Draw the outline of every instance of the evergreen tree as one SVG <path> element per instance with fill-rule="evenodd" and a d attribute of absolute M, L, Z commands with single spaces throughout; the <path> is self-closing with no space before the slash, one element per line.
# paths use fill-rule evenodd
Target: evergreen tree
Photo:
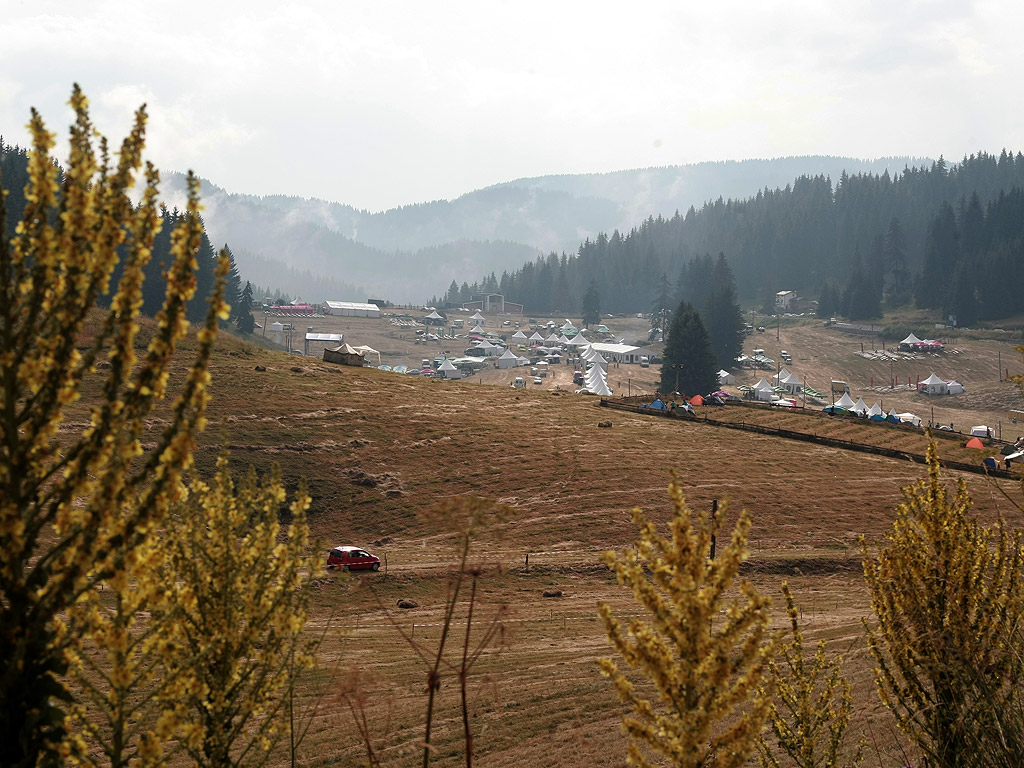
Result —
<path fill-rule="evenodd" d="M 698 312 L 690 303 L 682 302 L 674 313 L 665 346 L 661 371 L 660 389 L 663 393 L 676 391 L 678 381 L 678 391 L 691 394 L 706 394 L 717 388 L 717 360 L 707 331 Z"/>
<path fill-rule="evenodd" d="M 253 297 L 252 288 L 250 282 L 246 281 L 245 287 L 242 291 L 238 304 L 238 310 L 235 321 L 239 331 L 244 334 L 251 334 L 255 326 L 255 321 L 252 314 L 253 302 L 252 295 Z"/>
<path fill-rule="evenodd" d="M 841 296 L 838 287 L 835 282 L 831 280 L 827 280 L 823 286 L 819 298 L 819 302 L 817 312 L 817 317 L 830 318 L 841 312 Z"/>
<path fill-rule="evenodd" d="M 584 327 L 588 327 L 600 324 L 600 298 L 596 282 L 592 280 L 586 292 L 583 297 L 582 310 L 582 323 Z"/>
<path fill-rule="evenodd" d="M 846 287 L 843 296 L 843 312 L 850 320 L 858 320 L 874 318 L 881 316 L 881 284 L 867 274 L 858 252 L 854 257 Z"/>
<path fill-rule="evenodd" d="M 445 295 L 444 303 L 451 304 L 461 304 L 458 283 L 453 279 Z"/>
<path fill-rule="evenodd" d="M 950 288 L 950 279 L 956 267 L 959 247 L 959 234 L 952 206 L 944 202 L 929 225 L 925 246 L 924 263 L 916 294 L 917 306 L 923 308 L 939 308 L 949 306 L 951 297 Z"/>
<path fill-rule="evenodd" d="M 736 294 L 734 275 L 723 253 L 721 253 L 711 273 L 711 289 L 705 301 L 702 318 L 710 336 L 711 344 L 721 368 L 728 368 L 741 352 L 744 333 L 744 324 L 741 310 Z"/>
<path fill-rule="evenodd" d="M 898 218 L 893 215 L 884 240 L 884 252 L 885 260 L 891 279 L 888 288 L 887 300 L 890 306 L 902 306 L 909 301 L 911 294 L 911 283 L 909 271 L 907 265 L 907 255 L 903 230 Z"/>
<path fill-rule="evenodd" d="M 672 297 L 672 288 L 665 273 L 662 273 L 655 300 L 651 308 L 651 329 L 659 329 L 663 339 L 665 334 L 671 314 L 673 304 Z"/>

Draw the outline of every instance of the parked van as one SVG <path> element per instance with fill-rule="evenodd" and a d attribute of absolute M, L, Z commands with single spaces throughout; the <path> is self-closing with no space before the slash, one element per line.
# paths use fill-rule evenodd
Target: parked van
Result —
<path fill-rule="evenodd" d="M 650 364 L 648 356 L 640 356 L 640 366 L 643 368 L 649 368 Z"/>
<path fill-rule="evenodd" d="M 512 388 L 525 388 L 525 382 L 523 377 L 516 377 L 513 381 L 511 385 Z"/>

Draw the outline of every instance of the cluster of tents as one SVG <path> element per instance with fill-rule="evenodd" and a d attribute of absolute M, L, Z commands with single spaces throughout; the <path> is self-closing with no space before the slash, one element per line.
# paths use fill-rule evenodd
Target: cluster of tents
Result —
<path fill-rule="evenodd" d="M 922 419 L 913 413 L 898 413 L 892 408 L 887 415 L 876 401 L 869 409 L 862 397 L 855 401 L 850 397 L 849 393 L 844 393 L 842 397 L 833 404 L 823 409 L 827 413 L 835 415 L 850 414 L 877 421 L 887 421 L 891 423 L 908 423 L 918 427 L 922 424 Z"/>
<path fill-rule="evenodd" d="M 920 394 L 933 395 L 956 395 L 965 393 L 965 386 L 954 380 L 943 380 L 932 372 L 928 378 L 917 383 L 917 389 Z"/>

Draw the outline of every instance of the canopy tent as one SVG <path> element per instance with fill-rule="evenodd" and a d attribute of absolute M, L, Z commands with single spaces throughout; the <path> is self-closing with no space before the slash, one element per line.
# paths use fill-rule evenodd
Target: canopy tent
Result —
<path fill-rule="evenodd" d="M 984 450 L 985 447 L 982 441 L 977 437 L 973 437 L 966 443 L 965 447 L 980 450 Z"/>
<path fill-rule="evenodd" d="M 544 338 L 542 335 L 535 331 L 529 338 L 530 341 L 536 341 L 543 342 Z"/>
<path fill-rule="evenodd" d="M 356 346 L 351 348 L 364 356 L 371 355 L 376 355 L 379 366 L 381 363 L 381 356 L 380 352 L 366 345 Z"/>
<path fill-rule="evenodd" d="M 898 343 L 902 346 L 909 346 L 922 343 L 922 340 L 918 338 L 914 333 L 910 333 L 905 339 Z"/>
<path fill-rule="evenodd" d="M 872 406 L 867 412 L 868 417 L 880 416 L 884 416 L 884 412 L 881 408 L 877 402 L 872 405 Z"/>
<path fill-rule="evenodd" d="M 971 435 L 978 437 L 986 437 L 991 438 L 993 434 L 993 431 L 991 427 L 984 425 L 980 425 L 971 427 Z"/>
<path fill-rule="evenodd" d="M 965 387 L 961 384 L 955 380 L 947 381 L 947 393 L 950 395 L 954 395 L 963 394 L 965 391 Z"/>
<path fill-rule="evenodd" d="M 916 415 L 909 412 L 897 414 L 901 423 L 908 423 L 912 424 L 916 427 L 920 427 L 922 420 Z"/>
<path fill-rule="evenodd" d="M 461 379 L 461 371 L 447 359 L 438 367 L 437 371 L 446 379 Z"/>
<path fill-rule="evenodd" d="M 570 320 L 566 319 L 565 323 L 561 327 L 561 331 L 573 331 L 577 330 L 576 328 Z"/>
<path fill-rule="evenodd" d="M 553 332 L 543 341 L 547 344 L 557 344 L 562 343 L 558 335 Z"/>
<path fill-rule="evenodd" d="M 572 340 L 563 334 L 557 340 L 558 343 L 563 345 L 568 346 L 572 344 Z"/>
<path fill-rule="evenodd" d="M 485 333 L 485 329 L 478 324 L 468 332 L 472 334 L 477 334 L 479 335 Z"/>
<path fill-rule="evenodd" d="M 772 382 L 777 385 L 781 384 L 784 380 L 790 376 L 790 372 L 784 366 L 780 368 L 778 373 L 772 377 Z"/>
<path fill-rule="evenodd" d="M 774 387 L 765 379 L 761 378 L 754 386 L 752 390 L 755 399 L 762 401 L 771 401 L 776 394 Z"/>
<path fill-rule="evenodd" d="M 735 384 L 735 376 L 726 370 L 723 369 L 718 372 L 718 379 L 720 386 L 729 385 Z"/>
<path fill-rule="evenodd" d="M 860 415 L 866 415 L 869 409 L 865 402 L 864 402 L 863 398 L 858 398 L 857 402 L 850 410 L 854 411 Z"/>
<path fill-rule="evenodd" d="M 928 378 L 918 384 L 918 393 L 931 395 L 936 394 L 948 394 L 949 388 L 947 382 L 940 378 L 933 372 Z"/>
<path fill-rule="evenodd" d="M 528 337 L 526 335 L 522 330 L 518 330 L 512 334 L 511 338 L 518 340 L 527 340 Z"/>
<path fill-rule="evenodd" d="M 497 368 L 502 369 L 513 368 L 518 366 L 518 357 L 508 348 L 497 360 Z"/>
<path fill-rule="evenodd" d="M 475 322 L 479 325 L 486 325 L 486 321 L 483 315 L 478 311 L 473 315 L 469 319 Z"/>
<path fill-rule="evenodd" d="M 612 392 L 607 382 L 607 373 L 599 366 L 595 365 L 589 369 L 585 375 L 585 388 L 593 394 L 604 396 L 610 396 Z"/>
<path fill-rule="evenodd" d="M 583 347 L 587 347 L 592 343 L 582 336 L 582 334 L 578 334 L 577 336 L 567 342 L 569 346 Z"/>
<path fill-rule="evenodd" d="M 850 396 L 847 391 L 839 400 L 835 401 L 835 405 L 845 409 L 850 410 L 854 408 L 856 404 L 854 400 Z"/>
<path fill-rule="evenodd" d="M 791 372 L 785 372 L 779 379 L 779 386 L 783 387 L 790 395 L 797 395 L 801 393 L 803 389 L 803 384 L 797 375 Z"/>

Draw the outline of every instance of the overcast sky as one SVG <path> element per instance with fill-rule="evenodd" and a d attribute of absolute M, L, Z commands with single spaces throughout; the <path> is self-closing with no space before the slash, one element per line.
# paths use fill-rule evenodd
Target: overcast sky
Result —
<path fill-rule="evenodd" d="M 825 154 L 871 158 L 896 155 L 960 158 L 969 152 L 1024 149 L 1024 100 L 1020 95 L 1024 6 L 1020 2 L 755 0 L 740 2 L 461 2 L 231 1 L 3 0 L 0 16 L 0 133 L 11 143 L 24 143 L 30 106 L 35 106 L 61 135 L 70 115 L 65 105 L 73 82 L 81 83 L 92 104 L 94 121 L 107 136 L 121 138 L 136 107 L 145 101 L 151 114 L 147 156 L 164 170 L 193 170 L 232 192 L 319 197 L 373 210 L 442 198 L 523 176 L 606 171 L 714 160 Z"/>

